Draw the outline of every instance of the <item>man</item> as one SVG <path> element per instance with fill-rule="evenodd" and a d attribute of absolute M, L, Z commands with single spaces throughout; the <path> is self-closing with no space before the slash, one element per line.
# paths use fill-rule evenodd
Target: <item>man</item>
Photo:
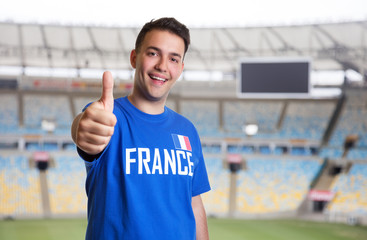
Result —
<path fill-rule="evenodd" d="M 135 69 L 134 86 L 131 94 L 126 97 L 113 99 L 113 79 L 109 72 L 103 73 L 103 87 L 101 99 L 86 107 L 84 111 L 75 118 L 72 125 L 72 137 L 78 147 L 78 153 L 85 161 L 87 170 L 86 189 L 88 197 L 88 223 L 86 239 L 124 239 L 135 240 L 146 239 L 173 240 L 208 239 L 206 216 L 200 195 L 210 189 L 202 153 L 200 140 L 194 126 L 185 118 L 166 107 L 165 103 L 170 90 L 183 71 L 185 54 L 190 43 L 189 29 L 173 18 L 162 18 L 145 24 L 137 38 L 135 47 L 130 56 L 131 65 Z"/>

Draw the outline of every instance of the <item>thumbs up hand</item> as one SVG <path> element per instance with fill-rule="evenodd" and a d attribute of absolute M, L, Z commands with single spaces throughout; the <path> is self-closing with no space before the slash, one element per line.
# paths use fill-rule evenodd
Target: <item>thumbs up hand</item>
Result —
<path fill-rule="evenodd" d="M 110 72 L 104 72 L 103 77 L 103 85 L 101 98 L 97 101 L 93 103 L 82 113 L 77 116 L 73 122 L 72 131 L 73 139 L 78 147 L 88 154 L 91 155 L 95 155 L 103 151 L 108 144 L 114 132 L 114 127 L 117 121 L 116 117 L 113 113 L 114 104 L 113 91 L 113 86 L 114 84 L 112 76 Z"/>
<path fill-rule="evenodd" d="M 113 91 L 114 82 L 112 76 L 110 72 L 106 71 L 107 72 L 104 72 L 102 81 L 103 86 L 102 93 L 101 97 L 98 102 L 102 104 L 104 109 L 105 110 L 112 113 L 113 111 L 114 104 Z"/>

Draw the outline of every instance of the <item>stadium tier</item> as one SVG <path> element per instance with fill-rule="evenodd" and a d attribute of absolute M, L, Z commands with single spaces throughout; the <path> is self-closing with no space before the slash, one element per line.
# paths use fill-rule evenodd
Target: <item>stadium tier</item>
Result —
<path fill-rule="evenodd" d="M 290 159 L 284 160 L 277 158 L 264 158 L 248 157 L 245 161 L 243 169 L 239 171 L 236 184 L 237 188 L 236 199 L 236 216 L 243 216 L 257 214 L 281 213 L 295 211 L 300 205 L 307 195 L 312 182 L 321 169 L 321 163 L 316 160 L 308 160 Z M 207 158 L 206 164 L 210 180 L 212 187 L 212 191 L 204 195 L 203 198 L 206 208 L 208 215 L 221 216 L 228 214 L 229 209 L 230 181 L 230 170 L 226 166 L 226 162 L 218 158 Z"/>
<path fill-rule="evenodd" d="M 362 147 L 367 148 L 367 110 L 359 108 L 344 108 L 335 130 L 330 140 L 329 145 L 332 146 L 339 146 L 337 147 L 343 146 L 345 138 L 349 135 L 355 134 L 359 136 L 359 139 L 357 143 L 357 147 Z"/>
<path fill-rule="evenodd" d="M 268 133 L 272 133 L 276 132 L 278 120 L 280 116 L 283 105 L 282 101 L 258 101 L 260 102 L 252 101 L 241 102 L 237 101 L 226 101 L 223 106 L 224 110 L 223 114 L 224 128 L 228 136 L 239 136 L 243 135 L 243 128 L 245 124 L 259 124 L 259 137 L 266 135 Z"/>
<path fill-rule="evenodd" d="M 277 135 L 283 138 L 294 139 L 302 139 L 321 140 L 326 129 L 335 107 L 335 103 L 325 102 L 321 102 L 316 104 L 313 102 L 291 102 L 288 106 L 285 118 L 280 131 Z"/>
<path fill-rule="evenodd" d="M 181 102 L 181 113 L 192 121 L 197 128 L 199 134 L 209 136 L 218 136 L 219 132 L 219 122 L 218 103 L 210 101 L 202 101 L 186 100 Z"/>
<path fill-rule="evenodd" d="M 40 174 L 36 167 L 31 161 L 32 155 L 27 153 L 20 154 L 20 153 L 7 152 L 0 154 L 0 216 L 31 216 L 35 217 L 43 215 L 40 182 Z M 84 215 L 86 211 L 86 199 L 84 183 L 86 174 L 84 164 L 71 150 L 70 152 L 56 153 L 52 155 L 52 164 L 47 172 L 48 192 L 50 204 L 50 208 L 52 214 L 74 214 Z"/>
<path fill-rule="evenodd" d="M 337 214 L 342 213 L 352 215 L 363 215 L 367 214 L 367 164 L 354 164 L 349 171 L 349 172 L 340 174 L 335 180 L 333 184 L 331 190 L 336 193 L 333 201 L 331 201 L 328 207 L 329 214 Z"/>
<path fill-rule="evenodd" d="M 183 99 L 178 101 L 178 106 L 172 101 L 168 101 L 168 105 L 193 121 L 202 137 L 238 138 L 245 139 L 251 137 L 251 139 L 280 140 L 303 140 L 319 144 L 323 141 L 330 125 L 333 114 L 337 106 L 335 101 L 321 101 L 314 100 L 294 101 L 276 100 L 272 101 L 258 100 L 228 100 L 212 99 L 208 100 L 200 99 L 191 100 Z M 0 94 L 0 134 L 32 134 L 47 135 L 49 124 L 54 125 L 55 129 L 51 131 L 53 135 L 69 135 L 71 122 L 76 113 L 81 111 L 88 102 L 94 101 L 97 97 L 92 96 L 82 97 L 77 95 L 72 97 L 67 93 L 60 93 L 52 95 L 45 93 L 40 94 L 32 93 L 25 93 L 21 94 L 8 92 Z M 347 106 L 343 107 L 340 115 L 329 133 L 329 139 L 324 147 L 342 149 L 346 137 L 351 134 L 357 134 L 359 138 L 356 147 L 363 150 L 367 148 L 367 110 L 363 107 Z M 247 136 L 244 129 L 247 124 L 254 124 L 258 126 L 258 132 L 252 136 Z"/>
<path fill-rule="evenodd" d="M 229 208 L 229 177 L 230 171 L 224 167 L 223 159 L 218 158 L 209 158 L 206 160 L 206 164 L 208 175 L 211 185 L 212 190 L 202 196 L 205 206 L 208 215 L 220 215 L 224 216 L 227 215 Z"/>
<path fill-rule="evenodd" d="M 85 183 L 86 173 L 84 165 L 80 158 L 71 152 L 70 153 L 58 154 L 54 157 L 55 166 L 49 169 L 48 173 L 49 191 L 51 210 L 53 214 L 85 214 L 86 210 L 86 204 Z"/>
<path fill-rule="evenodd" d="M 358 149 L 358 148 L 350 150 L 347 155 L 347 159 L 354 160 L 367 159 L 367 149 L 365 147 L 362 149 Z"/>
<path fill-rule="evenodd" d="M 76 112 L 81 112 L 87 104 L 91 102 L 96 101 L 96 98 L 90 97 L 75 97 L 74 99 L 73 97 L 73 102 L 74 108 Z"/>
<path fill-rule="evenodd" d="M 29 167 L 29 161 L 27 156 L 22 154 L 22 155 L 11 153 L 6 153 L 2 152 L 0 156 L 0 216 L 37 216 L 42 214 L 41 200 L 38 171 Z"/>
<path fill-rule="evenodd" d="M 57 126 L 56 130 L 61 131 L 61 134 L 64 129 L 70 129 L 71 124 L 72 120 L 72 115 L 70 105 L 67 96 L 63 95 L 59 96 L 45 95 L 40 96 L 38 95 L 27 95 L 29 94 L 23 96 L 24 118 L 24 122 L 25 130 L 31 129 L 37 130 L 41 129 L 43 121 L 48 121 L 53 123 Z"/>
<path fill-rule="evenodd" d="M 248 158 L 246 161 L 246 168 L 238 173 L 237 186 L 237 206 L 238 214 L 261 214 L 292 211 L 296 210 L 300 205 L 307 195 L 312 182 L 320 170 L 321 162 L 314 160 L 309 160 L 289 159 L 285 160 L 280 158 L 269 159 L 255 158 Z"/>
<path fill-rule="evenodd" d="M 308 191 L 322 169 L 324 160 L 340 160 L 353 164 L 348 174 L 343 171 L 334 180 L 329 190 L 337 193 L 325 210 L 330 213 L 338 213 L 342 211 L 363 212 L 366 216 L 366 193 L 363 187 L 366 183 L 367 149 L 367 111 L 365 105 L 356 102 L 355 98 L 348 99 L 340 108 L 340 114 L 335 113 L 339 105 L 337 100 L 310 99 L 284 100 L 279 99 L 267 100 L 228 98 L 181 98 L 177 95 L 167 101 L 167 105 L 187 117 L 195 124 L 202 139 L 202 146 L 212 190 L 203 196 L 204 203 L 209 216 L 226 216 L 235 208 L 235 215 L 242 216 L 254 214 L 268 214 L 288 212 L 297 212 L 307 197 Z M 54 94 L 45 92 L 7 91 L 0 94 L 0 217 L 13 216 L 44 216 L 44 205 L 42 201 L 39 171 L 29 163 L 32 153 L 39 152 L 48 152 L 53 160 L 53 164 L 47 171 L 48 193 L 51 215 L 81 215 L 86 213 L 85 178 L 85 169 L 75 150 L 75 146 L 70 137 L 70 127 L 73 117 L 84 108 L 86 104 L 99 98 L 98 94 L 77 94 L 61 91 Z M 235 199 L 231 198 L 231 172 L 226 161 L 228 154 L 238 154 L 244 159 L 245 165 L 237 174 Z M 345 147 L 346 136 L 358 135 L 358 142 L 346 151 Z M 254 135 L 248 135 L 243 131 L 247 124 L 256 124 L 259 131 Z M 51 123 L 56 129 L 49 128 Z"/>
<path fill-rule="evenodd" d="M 18 104 L 18 99 L 16 95 L 17 94 L 1 94 L 0 97 L 0 132 L 4 134 L 5 133 L 14 132 L 18 129 L 19 125 Z"/>

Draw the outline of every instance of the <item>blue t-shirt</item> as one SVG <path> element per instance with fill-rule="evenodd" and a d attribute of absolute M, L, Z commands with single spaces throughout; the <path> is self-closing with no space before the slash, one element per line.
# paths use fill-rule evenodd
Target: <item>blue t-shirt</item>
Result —
<path fill-rule="evenodd" d="M 100 156 L 92 162 L 85 162 L 87 171 L 86 188 L 88 199 L 88 223 L 86 239 L 105 240 L 112 239 L 145 240 L 187 240 L 196 239 L 195 220 L 191 204 L 192 197 L 210 190 L 208 178 L 202 153 L 200 140 L 196 130 L 190 121 L 166 107 L 164 113 L 157 115 L 150 115 L 136 109 L 125 96 L 124 98 L 115 99 L 114 110 L 117 120 L 114 133 L 109 144 Z"/>

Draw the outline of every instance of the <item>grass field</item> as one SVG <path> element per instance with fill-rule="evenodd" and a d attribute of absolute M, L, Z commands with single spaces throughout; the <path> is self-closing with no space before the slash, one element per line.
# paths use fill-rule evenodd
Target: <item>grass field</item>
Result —
<path fill-rule="evenodd" d="M 309 222 L 296 220 L 241 220 L 219 219 L 209 219 L 208 221 L 210 236 L 210 240 L 330 240 L 367 240 L 367 227 L 363 226 L 351 226 L 342 224 Z M 79 240 L 84 239 L 84 234 L 87 222 L 83 219 L 53 219 L 51 220 L 28 220 L 0 221 L 0 240 Z"/>

